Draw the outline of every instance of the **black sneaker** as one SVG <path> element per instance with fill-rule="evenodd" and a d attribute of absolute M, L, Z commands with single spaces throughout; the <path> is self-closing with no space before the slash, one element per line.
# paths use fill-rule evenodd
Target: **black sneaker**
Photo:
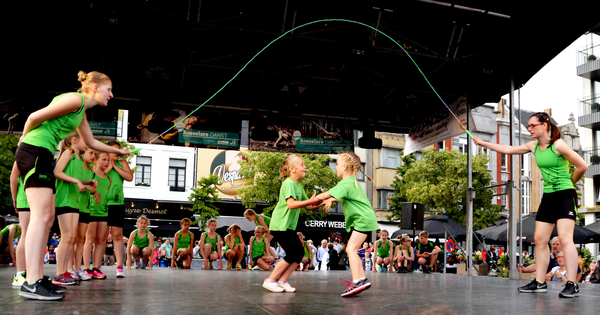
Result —
<path fill-rule="evenodd" d="M 44 276 L 42 279 L 42 284 L 48 288 L 49 289 L 57 293 L 62 293 L 66 292 L 67 288 L 63 286 L 54 285 L 52 282 L 52 279 L 48 276 Z"/>
<path fill-rule="evenodd" d="M 542 283 L 540 283 L 535 279 L 528 284 L 524 286 L 518 288 L 518 291 L 524 293 L 546 293 L 547 291 L 547 286 L 546 282 Z"/>
<path fill-rule="evenodd" d="M 26 282 L 23 284 L 19 293 L 19 296 L 29 299 L 40 300 L 60 300 L 64 298 L 64 294 L 55 292 L 47 287 L 44 282 L 44 279 L 37 280 L 33 285 L 30 285 Z"/>
<path fill-rule="evenodd" d="M 430 274 L 431 272 L 431 270 L 429 266 L 423 266 L 423 273 L 426 274 Z"/>
<path fill-rule="evenodd" d="M 578 297 L 579 295 L 579 288 L 577 284 L 576 284 L 571 281 L 567 281 L 566 285 L 565 283 L 565 288 L 559 293 L 559 297 L 564 298 L 571 298 Z"/>

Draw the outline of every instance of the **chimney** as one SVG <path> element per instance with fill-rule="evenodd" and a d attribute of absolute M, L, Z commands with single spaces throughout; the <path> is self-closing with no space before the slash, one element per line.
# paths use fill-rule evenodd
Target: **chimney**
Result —
<path fill-rule="evenodd" d="M 552 117 L 552 109 L 550 108 L 546 109 L 543 111 L 546 113 L 551 117 Z"/>

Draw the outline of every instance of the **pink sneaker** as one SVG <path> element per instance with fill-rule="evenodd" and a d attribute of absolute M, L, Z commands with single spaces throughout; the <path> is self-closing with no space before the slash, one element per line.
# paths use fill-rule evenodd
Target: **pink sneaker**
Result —
<path fill-rule="evenodd" d="M 124 271 L 122 266 L 117 266 L 116 269 L 116 278 L 125 278 L 125 276 Z"/>
<path fill-rule="evenodd" d="M 95 268 L 92 270 L 93 278 L 94 279 L 98 279 L 102 280 L 106 279 L 106 275 L 102 273 L 99 269 Z"/>
<path fill-rule="evenodd" d="M 90 277 L 90 279 L 94 278 L 94 276 L 93 271 L 89 269 L 86 269 L 82 272 L 84 272 L 84 274 Z"/>

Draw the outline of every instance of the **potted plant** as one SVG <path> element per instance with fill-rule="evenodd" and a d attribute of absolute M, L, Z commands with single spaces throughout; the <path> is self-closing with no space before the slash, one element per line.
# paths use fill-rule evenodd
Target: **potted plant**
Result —
<path fill-rule="evenodd" d="M 589 60 L 587 61 L 593 61 L 597 59 L 595 55 L 591 54 L 593 55 L 589 55 L 587 59 Z"/>
<path fill-rule="evenodd" d="M 593 103 L 591 106 L 592 113 L 600 111 L 600 103 Z"/>
<path fill-rule="evenodd" d="M 590 159 L 590 161 L 592 165 L 596 165 L 600 164 L 600 156 L 596 155 L 592 155 Z"/>

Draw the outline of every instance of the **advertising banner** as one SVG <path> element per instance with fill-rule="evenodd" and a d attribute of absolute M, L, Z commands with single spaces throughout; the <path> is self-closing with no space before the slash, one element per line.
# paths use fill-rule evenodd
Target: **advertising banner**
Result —
<path fill-rule="evenodd" d="M 202 149 L 198 149 L 197 178 L 206 177 L 215 174 L 219 176 L 219 183 L 216 187 L 219 191 L 219 198 L 224 199 L 239 199 L 238 190 L 248 182 L 248 179 L 240 176 L 238 172 L 240 168 L 239 162 L 243 157 L 240 151 L 228 150 Z"/>

